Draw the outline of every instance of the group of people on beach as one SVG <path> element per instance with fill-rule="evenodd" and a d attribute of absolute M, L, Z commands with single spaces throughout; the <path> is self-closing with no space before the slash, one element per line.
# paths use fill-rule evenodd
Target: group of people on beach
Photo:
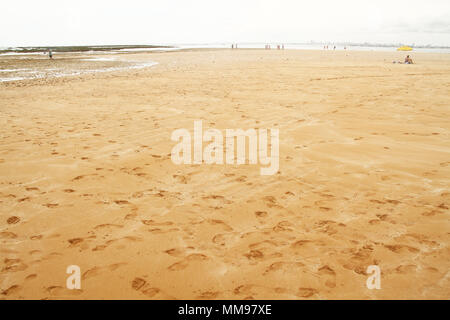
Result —
<path fill-rule="evenodd" d="M 326 50 L 330 49 L 329 48 L 329 46 L 328 45 L 324 45 L 323 49 Z M 333 46 L 333 50 L 336 50 L 338 48 L 335 46 Z M 347 49 L 345 45 L 343 48 L 345 51 Z"/>
<path fill-rule="evenodd" d="M 280 45 L 277 45 L 277 50 L 284 50 L 284 44 Z M 268 50 L 272 49 L 271 48 L 271 45 L 267 44 L 266 46 L 265 44 L 265 49 Z"/>
<path fill-rule="evenodd" d="M 277 50 L 284 50 L 284 44 L 280 45 L 277 45 Z M 236 44 L 232 44 L 231 47 L 231 49 L 237 49 L 238 47 L 238 45 Z M 267 44 L 266 46 L 265 44 L 265 49 L 268 50 L 272 49 L 271 48 L 271 45 Z"/>

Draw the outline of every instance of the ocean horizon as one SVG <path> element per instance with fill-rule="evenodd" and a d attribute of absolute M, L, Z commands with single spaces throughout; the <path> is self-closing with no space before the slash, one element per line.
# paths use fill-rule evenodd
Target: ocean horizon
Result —
<path fill-rule="evenodd" d="M 335 50 L 341 50 L 364 51 L 386 51 L 384 52 L 396 51 L 402 44 L 369 44 L 319 43 L 294 43 L 272 42 L 262 43 L 264 42 L 245 42 L 241 43 L 222 42 L 218 43 L 173 43 L 146 45 L 88 45 L 66 46 L 42 46 L 12 47 L 0 47 L 0 55 L 15 55 L 38 54 L 42 53 L 50 48 L 55 52 L 61 52 L 73 53 L 77 52 L 92 53 L 100 53 L 110 52 L 114 53 L 164 51 L 168 51 L 192 49 L 227 49 L 234 45 L 241 49 L 265 49 L 265 45 L 270 45 L 272 49 L 277 49 L 277 46 L 284 46 L 284 50 Z M 450 53 L 450 47 L 440 46 L 418 46 L 408 45 L 413 48 L 412 52 L 446 53 Z M 325 45 L 329 48 L 324 49 Z"/>

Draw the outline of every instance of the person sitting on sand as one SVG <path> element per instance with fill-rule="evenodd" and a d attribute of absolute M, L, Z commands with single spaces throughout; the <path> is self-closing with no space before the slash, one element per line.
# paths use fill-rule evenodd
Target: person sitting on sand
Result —
<path fill-rule="evenodd" d="M 413 62 L 409 55 L 407 55 L 404 62 L 406 64 L 413 64 Z"/>

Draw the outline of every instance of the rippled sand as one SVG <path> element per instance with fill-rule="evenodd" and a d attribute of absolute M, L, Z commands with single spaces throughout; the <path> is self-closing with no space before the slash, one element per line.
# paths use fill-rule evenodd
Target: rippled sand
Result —
<path fill-rule="evenodd" d="M 0 83 L 0 293 L 0 298 L 62 299 L 120 298 L 131 299 L 356 299 L 450 298 L 449 257 L 450 93 L 450 54 L 413 54 L 416 65 L 399 65 L 391 63 L 404 57 L 398 52 L 351 52 L 236 50 L 200 50 L 194 51 L 125 55 L 129 60 L 160 63 L 150 68 Z M 272 176 L 260 176 L 259 165 L 174 165 L 170 159 L 172 131 L 180 127 L 192 130 L 194 120 L 203 120 L 203 128 L 278 128 L 280 132 L 280 172 Z M 67 266 L 79 265 L 82 273 L 81 290 L 66 290 Z M 381 290 L 368 290 L 366 284 L 368 265 L 381 267 Z M 65 56 L 68 61 L 51 61 L 67 68 L 83 68 L 78 57 Z M 41 61 L 31 57 L 23 68 L 37 68 Z M 8 65 L 7 58 L 0 58 L 0 66 Z"/>

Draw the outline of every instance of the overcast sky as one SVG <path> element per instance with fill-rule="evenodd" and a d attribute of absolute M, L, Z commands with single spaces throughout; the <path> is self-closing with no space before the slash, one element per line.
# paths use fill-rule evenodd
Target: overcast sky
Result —
<path fill-rule="evenodd" d="M 450 0 L 310 0 L 306 1 L 296 0 L 151 0 L 144 1 L 134 0 L 117 1 L 110 0 L 13 0 L 0 2 L 0 46 L 127 44 L 217 43 L 224 42 L 281 42 L 334 41 L 429 44 L 450 46 Z"/>

